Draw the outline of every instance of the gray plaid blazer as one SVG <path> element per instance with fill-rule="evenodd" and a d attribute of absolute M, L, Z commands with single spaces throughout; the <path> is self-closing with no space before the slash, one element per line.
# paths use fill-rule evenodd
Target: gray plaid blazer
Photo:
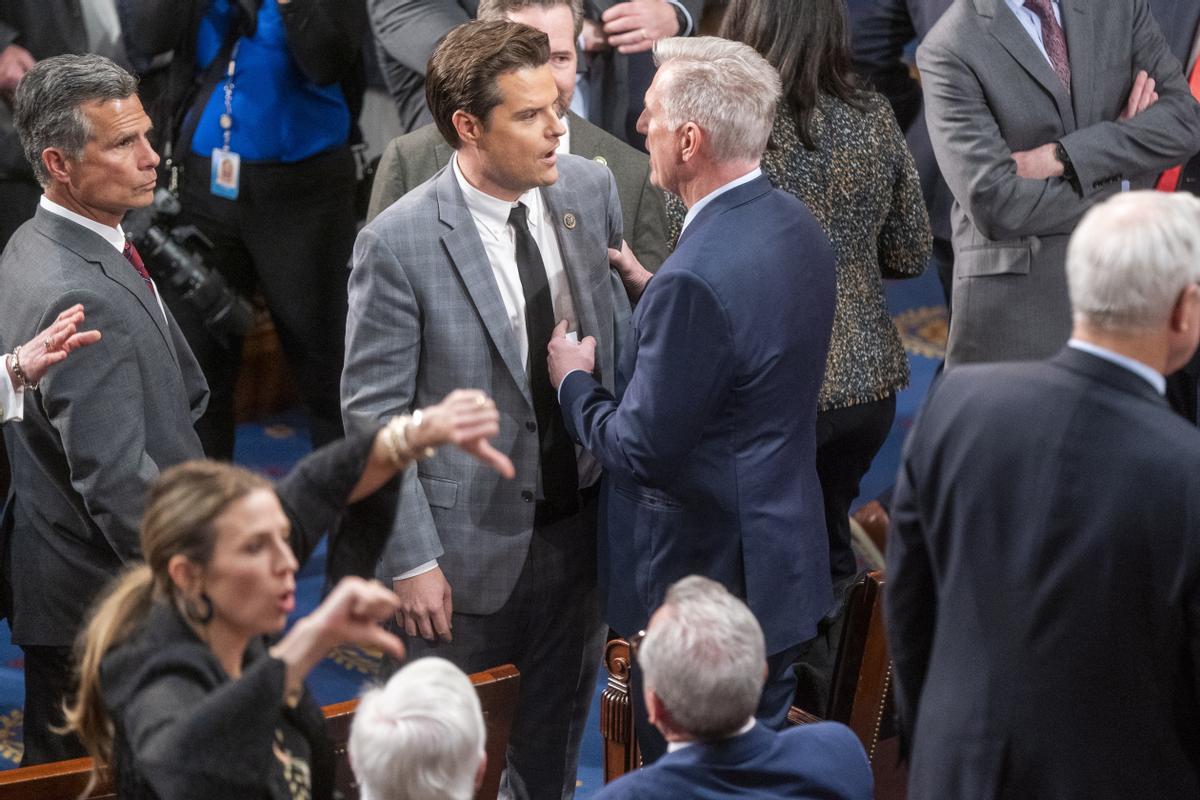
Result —
<path fill-rule="evenodd" d="M 349 431 L 376 424 L 394 415 L 437 402 L 454 388 L 479 388 L 493 396 L 502 416 L 495 447 L 511 456 L 517 477 L 508 482 L 454 447 L 442 447 L 434 457 L 409 469 L 401 482 L 395 525 L 377 572 L 386 581 L 435 557 L 454 591 L 454 611 L 476 614 L 494 613 L 507 601 L 524 564 L 532 531 L 539 470 L 538 440 L 528 382 L 487 255 L 449 166 L 387 208 L 359 233 L 352 260 L 342 392 L 343 416 Z M 554 220 L 582 337 L 597 337 L 596 377 L 613 389 L 615 331 L 629 312 L 612 290 L 607 247 L 618 247 L 622 237 L 621 209 L 611 172 L 599 164 L 568 154 L 558 158 L 559 181 L 541 191 Z M 563 222 L 569 212 L 576 220 L 573 228 Z"/>

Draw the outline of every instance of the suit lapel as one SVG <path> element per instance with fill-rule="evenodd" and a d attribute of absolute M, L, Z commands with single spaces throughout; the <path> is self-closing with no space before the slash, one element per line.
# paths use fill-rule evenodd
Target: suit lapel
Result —
<path fill-rule="evenodd" d="M 606 348 L 611 347 L 610 335 L 600 329 L 591 290 L 588 257 L 582 226 L 592 221 L 581 212 L 577 197 L 566 188 L 561 175 L 556 183 L 541 190 L 559 245 L 560 252 L 570 288 L 578 326 L 578 335 L 580 339 L 588 335 L 594 336 Z M 602 351 L 596 360 L 598 380 L 600 364 L 610 363 Z M 564 220 L 571 218 L 577 221 L 569 228 Z"/>
<path fill-rule="evenodd" d="M 1063 20 L 1071 72 L 1073 110 L 1076 124 L 1087 125 L 1092 123 L 1091 110 L 1093 95 L 1092 87 L 1094 70 L 1093 63 L 1095 37 L 1094 30 L 1094 20 L 1083 0 L 1063 0 L 1062 5 Z"/>
<path fill-rule="evenodd" d="M 448 165 L 437 178 L 437 195 L 440 220 L 452 229 L 441 237 L 453 266 L 459 274 L 483 324 L 522 395 L 532 408 L 532 399 L 524 366 L 520 359 L 516 340 L 509 327 L 508 318 L 494 275 L 479 235 L 456 180 L 452 165 Z"/>
<path fill-rule="evenodd" d="M 1075 117 L 1070 97 L 1046 58 L 1038 49 L 1028 33 L 1003 0 L 976 0 L 976 9 L 982 16 L 990 17 L 989 31 L 1025 71 L 1052 96 L 1060 115 L 1066 133 L 1072 132 L 1076 129 Z M 1068 46 L 1074 75 L 1074 54 L 1068 32 Z"/>
<path fill-rule="evenodd" d="M 174 362 L 179 368 L 179 359 L 166 325 L 166 320 L 157 300 L 129 262 L 98 234 L 88 230 L 73 222 L 39 207 L 36 213 L 36 219 L 43 233 L 84 260 L 98 265 L 107 278 L 130 293 L 150 316 Z"/>

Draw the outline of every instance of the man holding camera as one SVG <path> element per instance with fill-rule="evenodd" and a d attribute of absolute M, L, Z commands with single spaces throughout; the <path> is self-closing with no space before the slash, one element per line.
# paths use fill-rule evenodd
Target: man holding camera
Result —
<path fill-rule="evenodd" d="M 24 393 L 23 422 L 5 430 L 13 483 L 0 526 L 8 540 L 6 576 L 11 588 L 12 639 L 25 651 L 24 765 L 85 755 L 79 743 L 50 731 L 62 722 L 62 702 L 70 688 L 71 644 L 89 606 L 112 576 L 140 553 L 138 529 L 146 489 L 163 468 L 203 455 L 193 424 L 204 409 L 208 394 L 205 381 L 176 321 L 166 309 L 135 248 L 127 243 L 120 222 L 127 211 L 151 203 L 159 159 L 146 137 L 152 127 L 138 97 L 136 80 L 106 57 L 56 56 L 34 65 L 17 86 L 14 121 L 23 149 L 44 191 L 34 217 L 15 232 L 0 262 L 0 340 L 5 346 L 28 341 L 79 302 L 86 306 L 88 326 L 104 331 L 102 339 L 72 356 L 71 368 L 50 371 L 38 383 L 36 372 L 13 369 Z M 9 363 L 32 365 L 38 356 L 26 344 Z M 50 351 L 63 346 L 57 337 L 47 337 L 32 345 Z"/>
<path fill-rule="evenodd" d="M 181 207 L 178 225 L 194 225 L 214 245 L 202 258 L 245 297 L 260 288 L 308 413 L 314 446 L 342 436 L 339 391 L 345 321 L 347 267 L 356 231 L 354 158 L 348 145 L 363 91 L 360 49 L 366 26 L 365 3 L 337 0 L 129 0 L 120 4 L 126 48 L 136 63 L 171 61 L 166 70 L 149 74 L 157 89 L 148 101 L 173 184 L 177 180 Z M 210 317 L 164 285 L 165 293 L 213 391 L 210 407 L 197 429 L 209 457 L 232 458 L 234 441 L 234 391 L 240 369 L 242 338 L 238 332 L 217 335 Z"/>

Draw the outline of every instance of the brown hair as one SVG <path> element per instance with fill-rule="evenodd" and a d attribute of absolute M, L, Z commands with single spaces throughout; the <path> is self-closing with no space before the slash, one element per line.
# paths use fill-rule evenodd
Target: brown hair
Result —
<path fill-rule="evenodd" d="M 500 75 L 526 68 L 536 68 L 549 63 L 549 43 L 546 34 L 525 25 L 504 21 L 472 21 L 453 29 L 440 43 L 428 62 L 426 78 L 426 99 L 434 120 L 446 141 L 456 150 L 462 145 L 453 123 L 455 111 L 462 110 L 477 118 L 485 125 L 491 110 L 503 102 L 496 82 Z"/>
<path fill-rule="evenodd" d="M 68 730 L 76 732 L 98 767 L 111 761 L 113 727 L 100 692 L 100 663 L 109 651 L 127 639 L 146 616 L 155 600 L 179 601 L 168 573 L 169 560 L 180 553 L 199 565 L 208 564 L 216 541 L 215 520 L 235 501 L 259 489 L 271 489 L 269 480 L 239 467 L 210 461 L 190 461 L 165 471 L 154 484 L 141 523 L 140 543 L 146 562 L 127 569 L 94 605 L 88 623 L 75 641 L 78 687 L 74 700 L 65 710 Z"/>
<path fill-rule="evenodd" d="M 476 18 L 482 21 L 505 20 L 509 14 L 529 8 L 541 8 L 549 10 L 562 6 L 568 7 L 572 15 L 575 38 L 582 32 L 584 17 L 583 0 L 480 0 L 476 15 Z"/>
<path fill-rule="evenodd" d="M 803 3 L 793 0 L 730 0 L 719 32 L 722 37 L 750 45 L 778 70 L 782 81 L 784 98 L 796 116 L 798 135 L 803 145 L 810 150 L 816 149 L 812 123 L 819 95 L 832 96 L 861 111 L 867 109 L 867 100 L 851 65 L 846 0 L 808 0 Z"/>

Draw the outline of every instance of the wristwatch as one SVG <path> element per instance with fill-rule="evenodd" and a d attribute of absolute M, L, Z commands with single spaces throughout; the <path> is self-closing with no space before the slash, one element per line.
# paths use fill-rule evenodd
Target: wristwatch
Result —
<path fill-rule="evenodd" d="M 1063 177 L 1072 183 L 1077 185 L 1077 176 L 1070 158 L 1066 150 L 1061 141 L 1055 142 L 1055 156 L 1063 166 Z"/>

